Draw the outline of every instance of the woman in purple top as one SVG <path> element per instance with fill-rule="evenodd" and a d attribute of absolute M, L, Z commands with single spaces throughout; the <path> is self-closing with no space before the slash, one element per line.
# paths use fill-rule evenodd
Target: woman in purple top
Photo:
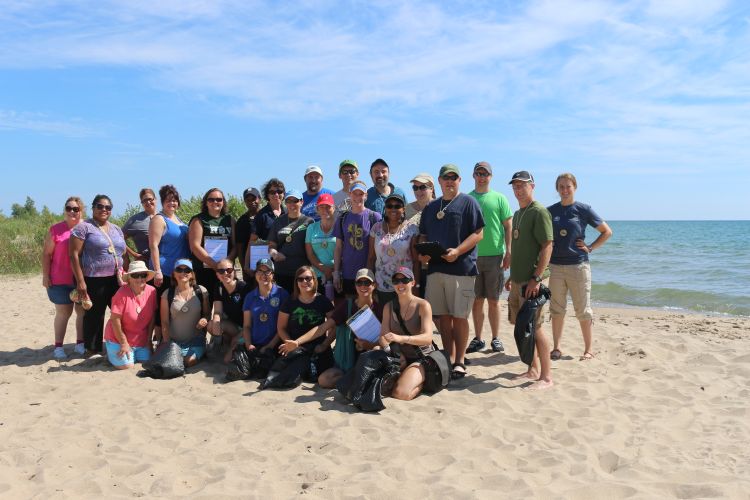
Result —
<path fill-rule="evenodd" d="M 46 289 L 49 299 L 55 306 L 54 330 L 55 340 L 55 347 L 53 353 L 54 359 L 65 359 L 67 355 L 63 349 L 63 343 L 69 318 L 76 309 L 76 342 L 75 353 L 84 354 L 83 339 L 83 324 L 84 308 L 79 304 L 74 305 L 70 298 L 70 292 L 76 288 L 74 283 L 73 274 L 68 256 L 68 250 L 71 230 L 80 223 L 81 219 L 85 214 L 85 206 L 80 198 L 74 196 L 67 199 L 64 206 L 64 221 L 51 226 L 45 238 L 42 258 L 43 278 L 43 285 Z"/>
<path fill-rule="evenodd" d="M 122 230 L 116 225 L 109 222 L 113 206 L 109 196 L 98 194 L 94 199 L 92 206 L 93 214 L 91 218 L 78 224 L 71 232 L 69 247 L 69 255 L 79 299 L 84 300 L 89 299 L 93 305 L 85 314 L 83 320 L 84 343 L 86 351 L 85 356 L 102 352 L 102 344 L 105 312 L 118 288 L 121 283 L 126 247 Z"/>

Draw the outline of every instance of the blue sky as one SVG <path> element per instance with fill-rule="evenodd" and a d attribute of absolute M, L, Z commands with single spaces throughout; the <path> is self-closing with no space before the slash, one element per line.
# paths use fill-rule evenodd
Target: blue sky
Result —
<path fill-rule="evenodd" d="M 201 194 L 214 184 L 235 195 L 276 175 L 292 187 L 303 188 L 302 173 L 308 164 L 322 165 L 328 187 L 340 189 L 336 166 L 344 157 L 358 160 L 362 174 L 377 156 L 389 161 L 394 182 L 408 189 L 408 180 L 420 170 L 436 174 L 442 163 L 456 163 L 464 171 L 462 191 L 472 190 L 471 165 L 483 159 L 494 166 L 493 186 L 515 202 L 506 182 L 515 170 L 528 169 L 537 177 L 536 198 L 549 205 L 557 200 L 553 182 L 559 172 L 572 171 L 579 179 L 577 199 L 591 204 L 605 219 L 750 219 L 750 151 L 750 5 L 745 1 L 672 0 L 619 2 L 599 1 L 338 2 L 322 1 L 277 2 L 220 0 L 26 1 L 4 0 L 0 9 L 0 159 L 4 180 L 0 189 L 0 209 L 8 215 L 11 204 L 28 196 L 59 211 L 67 195 L 76 194 L 89 201 L 96 192 L 109 193 L 118 209 L 136 202 L 139 188 L 174 183 L 183 195 Z"/>

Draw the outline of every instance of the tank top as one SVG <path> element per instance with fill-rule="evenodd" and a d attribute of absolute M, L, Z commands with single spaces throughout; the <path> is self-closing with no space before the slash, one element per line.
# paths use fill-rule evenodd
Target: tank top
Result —
<path fill-rule="evenodd" d="M 399 335 L 415 335 L 421 332 L 421 317 L 419 313 L 419 308 L 417 307 L 409 319 L 405 318 L 402 310 L 402 315 L 405 324 L 410 332 L 404 332 L 395 313 L 391 308 L 390 321 L 390 331 Z M 411 361 L 419 359 L 433 351 L 432 344 L 425 346 L 417 346 L 409 344 L 399 344 L 399 348 L 407 360 Z M 421 349 L 422 354 L 419 353 Z"/>
<path fill-rule="evenodd" d="M 64 221 L 50 227 L 50 236 L 54 244 L 54 248 L 50 268 L 50 281 L 52 285 L 74 285 L 73 275 L 68 253 L 69 242 L 71 231 L 68 227 L 66 222 Z"/>
<path fill-rule="evenodd" d="M 193 217 L 191 221 L 197 218 L 200 222 L 203 230 L 203 234 L 201 242 L 201 246 L 205 248 L 205 243 L 206 239 L 210 239 L 227 240 L 227 253 L 231 252 L 233 248 L 232 241 L 232 217 L 229 213 L 215 218 L 207 214 L 202 213 Z M 194 272 L 205 269 L 202 261 L 193 255 L 192 257 Z M 221 258 L 214 258 L 218 261 Z"/>
<path fill-rule="evenodd" d="M 176 261 L 182 258 L 188 258 L 190 255 L 188 241 L 187 237 L 188 233 L 188 226 L 183 223 L 178 217 L 180 224 L 175 223 L 162 213 L 158 213 L 164 220 L 166 225 L 159 244 L 159 258 L 161 271 L 164 276 L 171 276 Z"/>

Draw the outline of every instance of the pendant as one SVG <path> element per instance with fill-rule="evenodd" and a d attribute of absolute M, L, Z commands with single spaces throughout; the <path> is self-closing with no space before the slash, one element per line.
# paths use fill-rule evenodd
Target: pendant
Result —
<path fill-rule="evenodd" d="M 266 322 L 269 318 L 267 313 L 264 312 L 259 315 L 259 318 L 261 322 Z"/>
<path fill-rule="evenodd" d="M 185 313 L 189 312 L 190 308 L 186 305 L 185 305 L 181 308 L 181 312 L 184 313 Z"/>
<path fill-rule="evenodd" d="M 513 232 L 513 237 L 514 239 L 518 239 L 519 237 L 519 231 L 518 229 L 514 229 Z"/>
<path fill-rule="evenodd" d="M 438 211 L 436 216 L 438 220 L 442 220 L 445 216 L 445 212 L 443 210 L 439 210 L 441 211 Z"/>
<path fill-rule="evenodd" d="M 328 241 L 325 240 L 320 243 L 321 248 L 327 248 L 328 246 Z"/>
<path fill-rule="evenodd" d="M 564 237 L 567 236 L 568 233 L 566 229 L 561 229 L 559 232 L 560 236 Z"/>
<path fill-rule="evenodd" d="M 393 247 L 389 247 L 386 252 L 388 256 L 393 257 L 396 253 L 395 249 Z"/>
<path fill-rule="evenodd" d="M 140 314 L 142 310 L 140 306 L 137 306 L 136 309 L 136 313 L 139 314 Z"/>
<path fill-rule="evenodd" d="M 285 240 L 287 243 L 291 243 L 292 241 L 292 236 L 291 234 L 289 235 L 285 238 Z"/>
<path fill-rule="evenodd" d="M 108 246 L 107 252 L 113 255 L 115 254 L 115 248 L 111 246 L 109 248 Z"/>

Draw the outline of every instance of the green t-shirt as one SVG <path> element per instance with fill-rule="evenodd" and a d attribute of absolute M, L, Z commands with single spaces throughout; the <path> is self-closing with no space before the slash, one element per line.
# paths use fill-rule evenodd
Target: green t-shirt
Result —
<path fill-rule="evenodd" d="M 479 193 L 475 191 L 470 192 L 469 195 L 475 198 L 479 204 L 481 208 L 485 223 L 483 238 L 477 246 L 478 252 L 478 256 L 482 257 L 489 256 L 502 256 L 505 252 L 505 231 L 502 222 L 509 218 L 513 215 L 506 197 L 502 194 L 493 190 L 491 190 L 486 193 Z"/>
<path fill-rule="evenodd" d="M 534 201 L 524 209 L 519 210 L 513 215 L 512 226 L 512 239 L 510 279 L 516 283 L 526 283 L 533 277 L 538 261 L 539 254 L 542 244 L 553 239 L 553 232 L 551 216 L 546 208 L 539 201 Z M 547 277 L 549 273 L 548 267 L 542 276 Z"/>

